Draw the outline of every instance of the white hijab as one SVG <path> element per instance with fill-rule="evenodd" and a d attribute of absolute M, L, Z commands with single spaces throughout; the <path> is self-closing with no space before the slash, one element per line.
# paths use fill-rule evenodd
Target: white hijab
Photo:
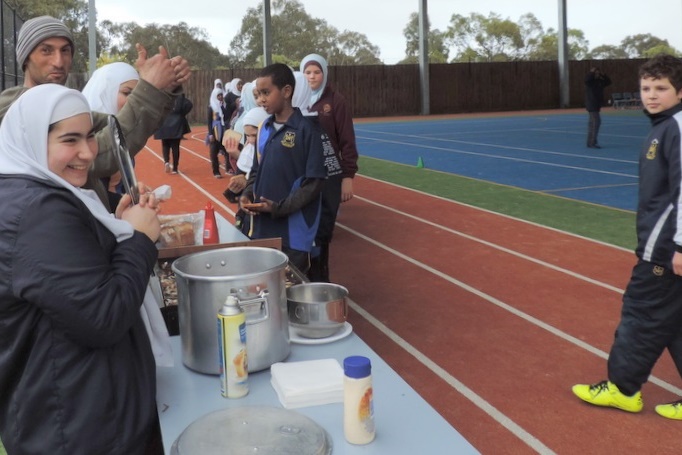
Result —
<path fill-rule="evenodd" d="M 94 191 L 75 187 L 48 169 L 47 137 L 49 125 L 69 117 L 84 113 L 90 113 L 90 108 L 84 95 L 77 91 L 55 84 L 42 84 L 32 88 L 21 95 L 8 111 L 0 127 L 0 174 L 24 174 L 49 181 L 70 191 L 86 204 L 91 213 L 114 234 L 119 242 L 132 236 L 133 228 L 129 223 L 115 218 L 103 205 Z"/>
<path fill-rule="evenodd" d="M 244 118 L 247 113 L 254 108 L 258 107 L 256 100 L 253 94 L 253 91 L 255 87 L 255 83 L 251 82 L 248 82 L 243 85 L 241 99 L 241 104 L 242 112 L 236 120 L 234 126 L 234 130 L 242 134 L 244 133 Z"/>
<path fill-rule="evenodd" d="M 240 78 L 234 78 L 230 83 L 229 88 L 229 92 L 230 92 L 237 96 L 241 96 L 241 90 L 238 89 L 238 83 L 242 81 Z"/>
<path fill-rule="evenodd" d="M 317 112 L 310 112 L 308 108 L 312 105 L 311 100 L 313 92 L 304 74 L 299 71 L 294 71 L 295 83 L 295 87 L 292 99 L 292 106 L 299 108 L 304 116 L 317 115 Z"/>
<path fill-rule="evenodd" d="M 118 114 L 117 99 L 120 85 L 131 80 L 139 80 L 139 76 L 136 70 L 129 64 L 122 62 L 115 62 L 103 66 L 96 70 L 86 85 L 83 89 L 83 93 L 89 104 L 92 111 L 113 115 Z"/>
<path fill-rule="evenodd" d="M 320 98 L 323 92 L 327 85 L 328 79 L 328 65 L 326 59 L 318 54 L 308 54 L 301 62 L 300 67 L 300 71 L 304 72 L 306 67 L 313 62 L 317 63 L 317 65 L 322 69 L 323 79 L 322 83 L 318 89 L 313 91 L 311 96 L 310 103 L 308 107 L 312 107 Z"/>
<path fill-rule="evenodd" d="M 243 171 L 247 173 L 246 177 L 248 178 L 252 167 L 255 148 L 254 144 L 246 144 L 242 150 L 237 161 L 237 166 Z M 268 115 L 264 108 L 257 106 L 247 112 L 243 118 L 243 125 L 253 126 L 258 128 L 266 118 L 270 117 Z"/>
<path fill-rule="evenodd" d="M 210 98 L 210 106 L 213 112 L 218 114 L 222 124 L 224 124 L 224 114 L 222 108 L 221 108 L 224 102 L 224 99 L 222 103 L 217 97 L 219 95 L 224 95 L 222 89 L 218 88 L 214 88 L 211 93 Z"/>
<path fill-rule="evenodd" d="M 0 174 L 23 174 L 49 181 L 68 190 L 84 203 L 93 216 L 113 234 L 118 243 L 133 236 L 134 230 L 131 224 L 126 221 L 118 219 L 106 209 L 94 191 L 75 187 L 48 169 L 47 141 L 49 125 L 79 114 L 90 113 L 90 108 L 86 99 L 82 93 L 57 84 L 42 84 L 28 90 L 17 99 L 8 110 L 0 126 Z M 173 358 L 167 330 L 160 312 L 159 306 L 148 284 L 141 310 L 141 316 L 145 324 L 156 360 L 158 366 L 173 366 Z"/>

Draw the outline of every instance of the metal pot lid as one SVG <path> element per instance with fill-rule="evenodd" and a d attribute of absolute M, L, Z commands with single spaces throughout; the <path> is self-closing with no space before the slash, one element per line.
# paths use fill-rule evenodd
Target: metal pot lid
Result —
<path fill-rule="evenodd" d="M 171 455 L 193 455 L 197 454 L 208 455 L 256 455 L 331 455 L 333 446 L 330 435 L 318 424 L 309 418 L 297 412 L 280 408 L 266 407 L 242 407 L 218 411 L 205 415 L 188 426 L 175 441 L 171 449 Z"/>

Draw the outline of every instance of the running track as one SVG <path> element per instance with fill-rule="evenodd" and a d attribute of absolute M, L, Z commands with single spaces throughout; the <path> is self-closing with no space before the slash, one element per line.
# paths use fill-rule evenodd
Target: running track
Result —
<path fill-rule="evenodd" d="M 535 453 L 590 454 L 643 453 L 671 454 L 680 452 L 680 423 L 657 417 L 652 406 L 682 396 L 682 383 L 667 353 L 656 368 L 650 381 L 644 388 L 645 411 L 634 416 L 617 410 L 595 408 L 578 401 L 569 390 L 573 383 L 597 381 L 605 377 L 605 361 L 619 316 L 620 298 L 635 257 L 628 251 L 360 176 L 355 179 L 355 198 L 342 206 L 331 252 L 332 280 L 349 288 L 354 303 L 349 318 L 357 334 L 379 354 L 448 421 L 483 454 L 526 454 Z M 220 213 L 229 219 L 236 208 L 221 196 L 228 179 L 217 180 L 211 175 L 207 148 L 203 143 L 204 133 L 197 129 L 192 140 L 183 141 L 179 175 L 163 174 L 159 141 L 150 140 L 146 149 L 136 157 L 138 178 L 155 187 L 164 183 L 172 184 L 173 199 L 165 203 L 164 213 L 199 211 L 209 199 Z M 381 409 L 377 409 L 377 425 L 381 432 Z"/>

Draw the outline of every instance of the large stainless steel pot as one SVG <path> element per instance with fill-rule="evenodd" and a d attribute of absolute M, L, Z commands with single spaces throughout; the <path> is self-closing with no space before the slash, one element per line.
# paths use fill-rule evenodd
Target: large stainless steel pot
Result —
<path fill-rule="evenodd" d="M 274 363 L 284 360 L 290 352 L 285 281 L 285 268 L 288 262 L 286 254 L 274 249 L 254 247 L 238 247 L 205 251 L 184 256 L 174 261 L 172 267 L 176 277 L 178 296 L 178 311 L 183 363 L 191 369 L 208 374 L 219 374 L 217 326 L 217 313 L 229 294 L 236 295 L 246 315 L 248 370 L 252 372 L 268 368 Z"/>

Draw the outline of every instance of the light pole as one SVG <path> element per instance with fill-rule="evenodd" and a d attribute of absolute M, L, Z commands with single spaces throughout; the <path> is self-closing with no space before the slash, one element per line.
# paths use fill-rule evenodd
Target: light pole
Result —
<path fill-rule="evenodd" d="M 89 21 L 88 32 L 89 54 L 89 71 L 90 77 L 96 69 L 96 13 L 95 0 L 89 0 L 88 7 L 88 15 Z"/>

